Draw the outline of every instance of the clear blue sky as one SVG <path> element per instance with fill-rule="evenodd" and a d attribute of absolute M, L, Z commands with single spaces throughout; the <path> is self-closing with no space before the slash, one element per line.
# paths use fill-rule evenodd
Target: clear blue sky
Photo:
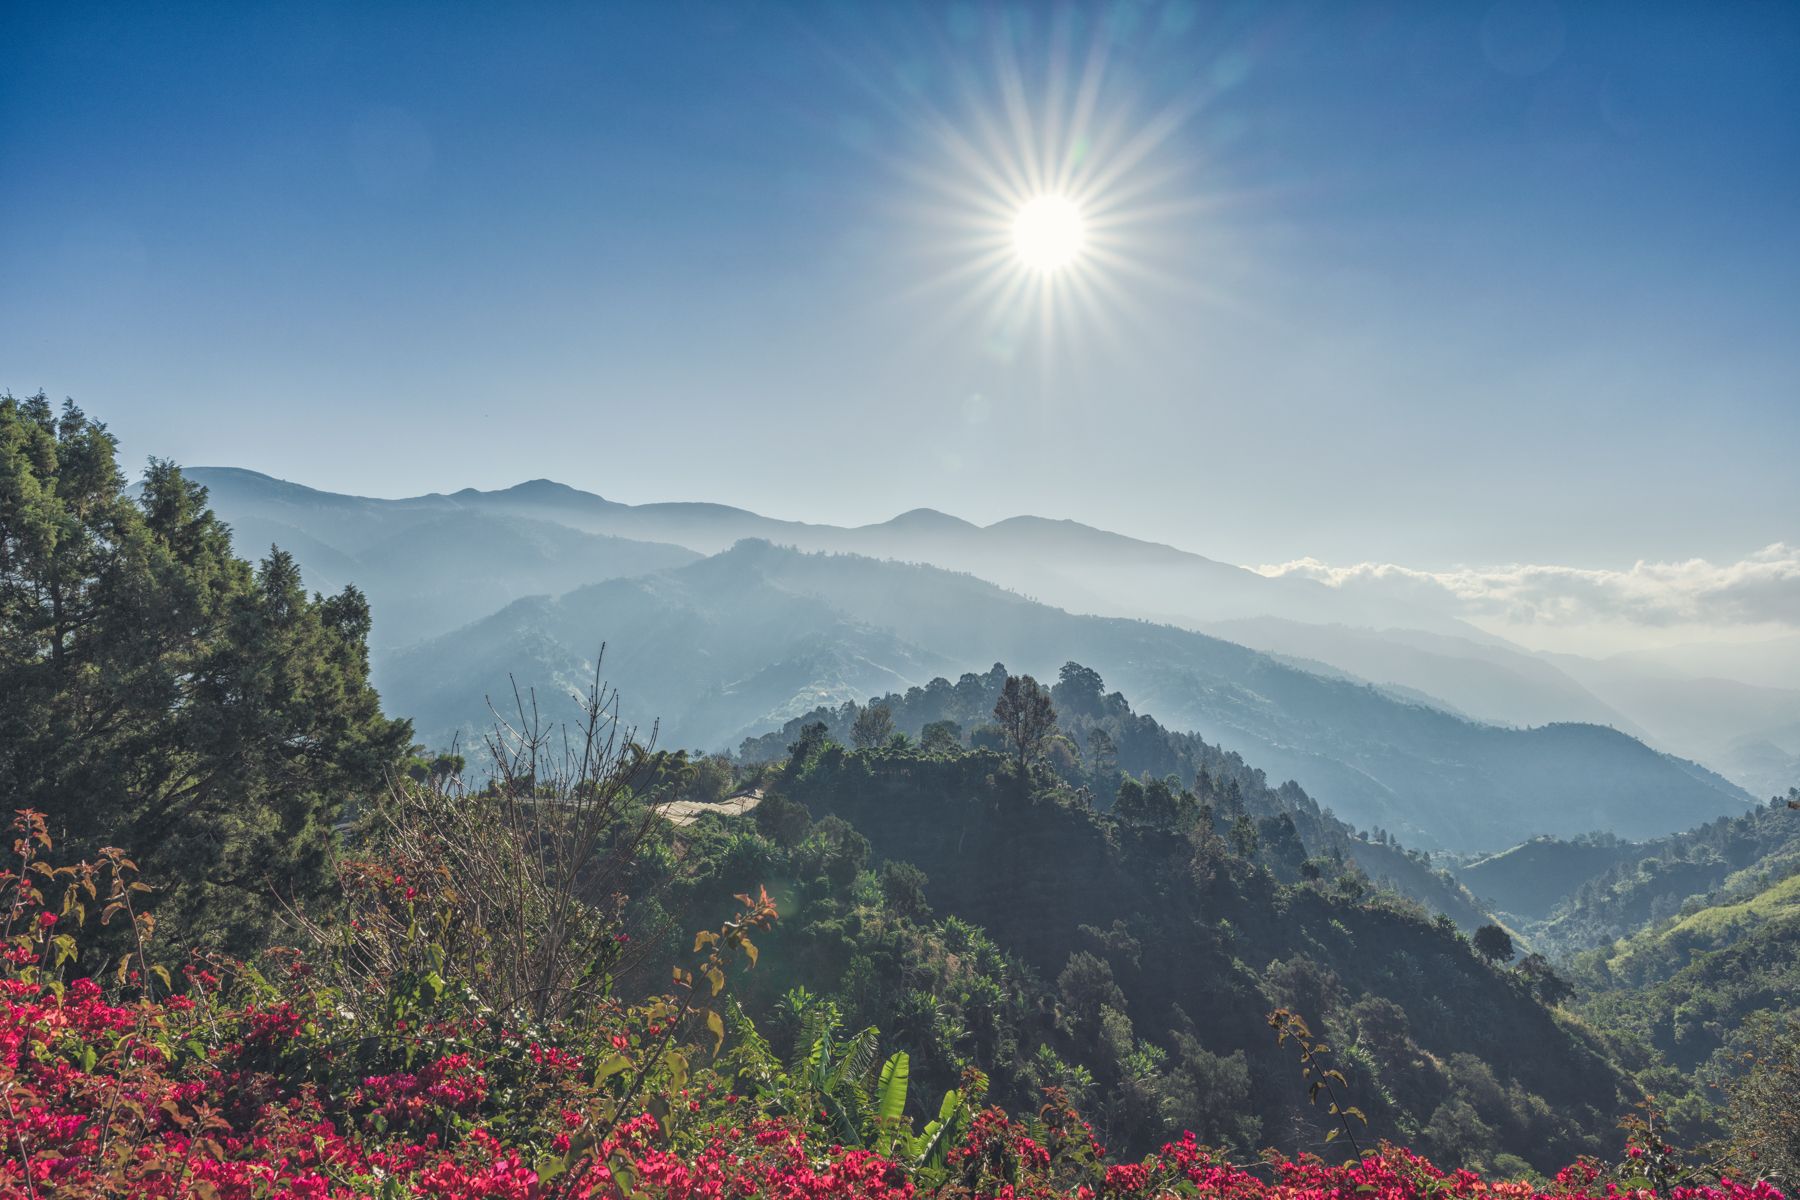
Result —
<path fill-rule="evenodd" d="M 120 433 L 128 456 L 250 467 L 329 489 L 392 496 L 549 476 L 623 500 L 709 499 L 798 518 L 857 523 L 925 504 L 984 521 L 1024 511 L 1086 520 L 1237 561 L 1563 562 L 1611 566 L 1641 558 L 1730 557 L 1800 533 L 1800 12 L 1794 3 L 1134 3 L 1073 9 L 681 2 L 649 4 L 8 5 L 0 16 L 0 388 L 72 396 Z M 1095 302 L 1045 320 L 1006 312 L 969 277 L 956 196 L 981 194 L 981 167 L 952 155 L 949 143 L 1005 109 L 1005 63 L 1018 65 L 1018 109 L 1036 123 L 1061 110 L 1051 79 L 1105 54 L 1086 160 L 1105 165 L 1155 137 L 1116 179 L 1125 264 L 1090 263 Z"/>

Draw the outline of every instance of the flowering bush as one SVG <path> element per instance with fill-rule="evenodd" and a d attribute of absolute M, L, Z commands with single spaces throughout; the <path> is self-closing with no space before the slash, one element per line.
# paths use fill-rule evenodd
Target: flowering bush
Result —
<path fill-rule="evenodd" d="M 1444 1172 L 1404 1149 L 1386 1144 L 1341 1166 L 1308 1157 L 1237 1164 L 1187 1137 L 1138 1162 L 1108 1162 L 1092 1131 L 1057 1091 L 1029 1121 L 992 1107 L 975 1112 L 979 1082 L 946 1096 L 939 1121 L 917 1136 L 894 1127 L 893 1113 L 871 1113 L 865 1145 L 846 1141 L 842 1107 L 801 1106 L 772 1086 L 743 1089 L 716 1056 L 727 1029 L 713 1008 L 733 961 L 756 953 L 747 935 L 775 919 L 767 896 L 745 897 L 742 916 L 696 938 L 694 968 L 676 967 L 668 993 L 631 1006 L 610 998 L 550 1023 L 493 1010 L 433 968 L 390 981 L 380 996 L 344 988 L 302 955 L 275 953 L 256 965 L 197 958 L 175 975 L 148 960 L 152 924 L 136 911 L 128 859 L 52 868 L 38 856 L 50 846 L 40 818 L 25 813 L 16 824 L 15 867 L 0 875 L 0 1146 L 0 1200 L 46 1197 L 197 1197 L 203 1200 L 334 1200 L 351 1197 L 535 1200 L 597 1198 L 842 1200 L 1115 1198 L 1181 1196 L 1242 1200 L 1335 1200 L 1369 1194 L 1385 1200 L 1599 1200 L 1782 1200 L 1769 1184 L 1728 1181 L 1653 1189 L 1632 1158 L 1612 1169 L 1583 1161 L 1544 1184 L 1483 1181 L 1468 1171 Z M 132 933 L 102 982 L 81 972 L 87 901 L 128 918 Z M 956 1143 L 939 1153 L 930 1134 L 949 1129 Z"/>

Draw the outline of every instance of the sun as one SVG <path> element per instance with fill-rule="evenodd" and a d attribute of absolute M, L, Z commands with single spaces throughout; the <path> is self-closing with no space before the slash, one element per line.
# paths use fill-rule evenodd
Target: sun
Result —
<path fill-rule="evenodd" d="M 898 206 L 911 226 L 907 259 L 927 266 L 897 296 L 931 309 L 919 326 L 925 343 L 959 342 L 992 363 L 1012 363 L 1032 352 L 1042 369 L 1124 350 L 1143 331 L 1158 329 L 1179 302 L 1233 303 L 1211 264 L 1195 260 L 1201 246 L 1227 253 L 1215 213 L 1232 200 L 1201 179 L 1208 157 L 1176 136 L 1218 95 L 1211 88 L 1152 88 L 1120 66 L 1112 23 L 1091 23 L 1072 5 L 1044 24 L 1008 18 L 957 25 L 956 63 L 939 82 L 890 94 L 884 75 L 867 83 L 910 127 L 905 151 L 891 160 L 905 185 Z M 893 78 L 909 78 L 904 62 L 894 63 Z"/>
<path fill-rule="evenodd" d="M 1014 252 L 1025 267 L 1035 272 L 1050 273 L 1068 267 L 1080 257 L 1086 243 L 1086 224 L 1079 204 L 1064 195 L 1051 193 L 1034 196 L 1018 209 L 1012 223 L 1012 243 Z"/>

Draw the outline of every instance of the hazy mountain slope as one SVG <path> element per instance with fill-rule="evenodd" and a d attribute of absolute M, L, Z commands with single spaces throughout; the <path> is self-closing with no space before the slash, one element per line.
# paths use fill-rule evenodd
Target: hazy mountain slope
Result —
<path fill-rule="evenodd" d="M 228 521 L 249 515 L 283 522 L 328 544 L 353 552 L 446 511 L 479 512 L 561 524 L 584 532 L 682 546 L 702 554 L 714 554 L 748 537 L 806 550 L 856 553 L 969 571 L 1008 588 L 1072 610 L 1191 622 L 1273 614 L 1297 620 L 1415 626 L 1478 639 L 1486 636 L 1435 610 L 1348 594 L 1301 577 L 1274 578 L 1164 545 L 1093 528 L 1073 521 L 1019 515 L 984 527 L 929 509 L 914 510 L 885 522 L 850 528 L 780 520 L 725 505 L 698 503 L 624 504 L 545 479 L 491 492 L 473 489 L 389 501 L 325 493 L 240 469 L 196 468 L 188 473 L 214 490 L 214 505 Z"/>
<path fill-rule="evenodd" d="M 1580 721 L 1612 725 L 1640 737 L 1642 733 L 1630 720 L 1548 660 L 1506 645 L 1415 630 L 1354 628 L 1342 625 L 1315 625 L 1273 618 L 1249 618 L 1208 624 L 1202 631 L 1267 652 L 1315 660 L 1349 672 L 1372 683 L 1398 685 L 1445 702 L 1472 719 L 1499 724 L 1535 725 L 1553 721 Z"/>
<path fill-rule="evenodd" d="M 1359 826 L 1382 826 L 1414 844 L 1474 849 L 1510 844 L 1540 832 L 1575 834 L 1602 827 L 1646 837 L 1744 807 L 1746 800 L 1726 783 L 1697 774 L 1616 731 L 1576 724 L 1515 731 L 1479 725 L 1360 686 L 1287 667 L 1255 651 L 1189 631 L 1137 621 L 1070 615 L 960 574 L 851 556 L 803 554 L 749 542 L 723 554 L 659 576 L 583 589 L 546 604 L 515 606 L 460 632 L 379 663 L 377 679 L 391 704 L 418 717 L 422 733 L 440 733 L 480 718 L 469 704 L 518 660 L 549 680 L 577 676 L 601 639 L 655 667 L 643 677 L 619 674 L 630 659 L 613 659 L 608 669 L 641 715 L 661 714 L 683 743 L 724 746 L 805 700 L 763 672 L 830 644 L 844 669 L 825 682 L 803 675 L 807 689 L 859 697 L 924 682 L 948 664 L 965 666 L 995 661 L 1048 677 L 1069 658 L 1090 665 L 1166 723 L 1240 750 L 1276 778 L 1293 778 Z"/>
<path fill-rule="evenodd" d="M 1678 664 L 1684 656 L 1671 652 L 1667 663 L 1652 654 L 1616 656 L 1598 661 L 1568 654 L 1543 656 L 1624 714 L 1654 744 L 1673 753 L 1702 760 L 1758 796 L 1777 794 L 1800 781 L 1800 690 L 1793 686 L 1800 674 L 1781 674 L 1779 668 L 1763 676 L 1789 686 L 1771 686 L 1712 676 L 1685 674 Z M 1767 643 L 1779 664 L 1784 643 Z M 1735 666 L 1750 675 L 1749 664 L 1739 661 Z"/>
<path fill-rule="evenodd" d="M 584 533 L 552 523 L 477 513 L 452 512 L 434 516 L 365 549 L 358 556 L 356 581 L 367 591 L 378 617 L 377 644 L 404 644 L 456 628 L 528 595 L 557 595 L 588 583 L 664 569 L 694 561 L 697 556 L 684 548 Z"/>
<path fill-rule="evenodd" d="M 491 724 L 483 697 L 503 691 L 511 705 L 509 675 L 523 691 L 536 690 L 540 708 L 551 721 L 567 720 L 574 712 L 569 696 L 593 683 L 594 657 L 606 641 L 605 675 L 624 695 L 626 720 L 645 726 L 660 720 L 665 746 L 726 745 L 812 707 L 890 690 L 947 669 L 947 663 L 878 629 L 868 628 L 817 601 L 750 579 L 723 578 L 715 560 L 704 560 L 684 570 L 591 585 L 560 597 L 526 599 L 452 634 L 379 658 L 376 670 L 387 705 L 413 716 L 420 735 L 440 745 L 453 736 L 476 737 Z"/>
<path fill-rule="evenodd" d="M 1737 698 L 1723 704 L 1702 689 L 1669 680 L 1641 689 L 1629 681 L 1652 666 L 1621 658 L 1604 664 L 1531 655 L 1438 609 L 1329 587 L 1297 576 L 1273 578 L 1177 549 L 1069 522 L 1022 515 L 982 527 L 930 509 L 918 509 L 876 524 L 850 528 L 779 520 L 725 505 L 694 503 L 628 505 L 544 479 L 494 491 L 470 490 L 391 500 L 335 495 L 236 469 L 198 468 L 189 473 L 212 490 L 215 508 L 259 549 L 276 540 L 296 553 L 309 574 L 332 586 L 371 573 L 372 560 L 351 568 L 335 559 L 405 545 L 438 522 L 485 517 L 661 545 L 661 554 L 551 549 L 537 563 L 511 566 L 504 581 L 467 571 L 455 585 L 417 579 L 376 602 L 376 643 L 395 644 L 442 631 L 516 596 L 557 592 L 588 582 L 674 565 L 673 547 L 711 555 L 747 537 L 814 551 L 844 552 L 961 570 L 1070 612 L 1142 618 L 1218 634 L 1254 647 L 1348 672 L 1391 692 L 1484 721 L 1523 726 L 1571 720 L 1611 725 L 1668 751 L 1727 768 L 1732 779 L 1759 793 L 1781 785 L 1800 763 L 1800 710 L 1785 697 Z M 1665 653 L 1683 661 L 1741 660 L 1756 649 L 1701 647 Z M 1792 657 L 1785 642 L 1763 648 L 1780 663 Z M 1657 688 L 1668 693 L 1667 703 L 1649 703 Z"/>
<path fill-rule="evenodd" d="M 300 563 L 306 586 L 314 592 L 335 593 L 352 583 L 363 572 L 356 557 L 322 541 L 312 535 L 284 522 L 257 515 L 240 515 L 238 519 L 227 521 L 236 553 L 250 561 L 260 561 L 274 547 L 289 553 Z"/>
<path fill-rule="evenodd" d="M 201 468 L 186 473 L 208 487 L 212 508 L 232 527 L 240 553 L 258 554 L 274 542 L 295 556 L 311 589 L 332 591 L 353 583 L 368 595 L 375 618 L 370 642 L 377 647 L 404 645 L 457 628 L 526 596 L 559 594 L 588 583 L 664 569 L 694 561 L 700 556 L 682 547 L 587 533 L 564 524 L 468 506 L 443 496 L 394 501 L 336 496 L 242 471 Z"/>
<path fill-rule="evenodd" d="M 1750 642 L 1697 642 L 1619 654 L 1607 660 L 1617 665 L 1628 665 L 1674 677 L 1738 679 L 1754 685 L 1790 689 L 1800 677 L 1800 633 Z"/>
<path fill-rule="evenodd" d="M 692 503 L 624 505 L 544 479 L 500 491 L 455 493 L 457 502 L 520 512 L 618 536 L 673 542 L 710 554 L 747 537 L 805 550 L 843 552 L 921 563 L 972 573 L 1015 591 L 1075 611 L 1194 621 L 1267 614 L 1312 621 L 1406 623 L 1478 638 L 1485 635 L 1436 611 L 1393 600 L 1370 600 L 1297 577 L 1272 578 L 1163 544 L 1144 541 L 1071 521 L 1019 515 L 984 527 L 929 509 L 913 510 L 886 522 L 850 528 L 776 520 L 728 506 Z"/>
<path fill-rule="evenodd" d="M 1246 648 L 1182 630 L 1135 621 L 1079 617 L 1014 597 L 967 577 L 864 560 L 759 552 L 764 570 L 792 590 L 811 593 L 952 659 L 979 662 L 997 657 L 1020 669 L 1051 672 L 1069 657 L 1092 666 L 1166 722 L 1241 749 L 1276 777 L 1292 777 L 1363 825 L 1382 825 L 1422 844 L 1471 847 L 1517 841 L 1533 833 L 1611 829 L 1640 836 L 1690 825 L 1709 814 L 1740 811 L 1746 799 L 1724 782 L 1657 754 L 1622 733 L 1594 726 L 1561 724 L 1528 730 L 1505 730 L 1467 722 L 1424 707 L 1402 704 L 1376 691 L 1289 668 Z"/>
<path fill-rule="evenodd" d="M 321 491 L 247 470 L 227 467 L 189 467 L 182 473 L 207 488 L 209 503 L 215 513 L 235 528 L 249 518 L 276 523 L 299 531 L 350 556 L 434 516 L 453 510 L 458 506 L 439 495 L 397 500 L 364 498 Z"/>

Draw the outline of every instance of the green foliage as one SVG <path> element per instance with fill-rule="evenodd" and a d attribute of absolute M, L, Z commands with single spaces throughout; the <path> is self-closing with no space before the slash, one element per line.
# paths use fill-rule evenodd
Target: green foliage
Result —
<path fill-rule="evenodd" d="M 882 865 L 880 876 L 883 897 L 887 908 L 897 915 L 918 922 L 930 919 L 931 911 L 924 893 L 928 880 L 924 873 L 909 863 L 891 861 Z"/>
<path fill-rule="evenodd" d="M 852 727 L 852 741 L 857 749 L 872 749 L 886 746 L 895 733 L 895 727 L 891 711 L 885 705 L 874 703 L 860 710 Z"/>
<path fill-rule="evenodd" d="M 1800 813 L 1788 801 L 1800 798 L 1800 791 L 1791 790 L 1789 798 L 1778 797 L 1739 816 L 1719 819 L 1680 834 L 1612 851 L 1617 861 L 1587 875 L 1542 926 L 1530 929 L 1534 942 L 1548 953 L 1568 954 L 1601 947 L 1654 926 L 1668 931 L 1705 909 L 1746 901 L 1800 873 Z M 1689 926 L 1692 932 L 1707 933 L 1706 924 L 1713 916 Z"/>
<path fill-rule="evenodd" d="M 926 723 L 922 728 L 919 741 L 921 752 L 932 755 L 942 755 L 958 753 L 962 747 L 962 729 L 958 722 L 951 720 L 938 720 Z"/>
<path fill-rule="evenodd" d="M 1250 847 L 1226 838 L 1233 816 L 1276 796 L 1206 772 L 1200 796 L 1157 776 L 1136 786 L 1174 800 L 1175 820 L 1159 825 L 1097 810 L 1050 771 L 1035 771 L 1031 790 L 1020 792 L 1009 756 L 977 749 L 927 756 L 916 748 L 850 753 L 821 740 L 801 771 L 791 762 L 764 807 L 817 816 L 816 823 L 758 815 L 667 831 L 689 880 L 672 882 L 671 903 L 708 913 L 748 862 L 759 863 L 785 914 L 771 937 L 773 969 L 745 982 L 742 1004 L 784 1052 L 800 1029 L 782 994 L 797 985 L 845 1015 L 851 1029 L 880 1028 L 885 1049 L 907 1053 L 911 1094 L 954 1092 L 968 1070 L 979 1070 L 1003 1103 L 1029 1108 L 1049 1086 L 1082 1098 L 1110 1146 L 1148 1149 L 1185 1127 L 1248 1151 L 1274 1130 L 1310 1129 L 1320 1148 L 1335 1116 L 1283 1081 L 1293 1069 L 1249 1013 L 1296 1006 L 1338 1051 L 1333 1065 L 1351 1083 L 1344 1102 L 1365 1111 L 1377 1137 L 1422 1129 L 1449 1098 L 1462 1096 L 1497 1149 L 1547 1167 L 1605 1144 L 1623 1081 L 1589 1037 L 1556 1022 L 1523 976 L 1486 967 L 1454 929 L 1374 888 L 1350 863 L 1323 856 L 1329 875 L 1311 883 L 1272 850 L 1285 838 L 1278 816 Z M 914 871 L 928 875 L 934 921 L 918 913 Z M 1242 965 L 1248 955 L 1274 964 L 1260 976 Z M 733 848 L 754 835 L 754 859 Z"/>
<path fill-rule="evenodd" d="M 1287 882 L 1318 868 L 1320 883 L 1354 894 L 1371 888 L 1404 894 L 1472 929 L 1489 919 L 1466 891 L 1419 852 L 1406 849 L 1386 835 L 1364 835 L 1333 817 L 1291 781 L 1276 787 L 1238 754 L 1194 735 L 1172 732 L 1147 715 L 1135 713 L 1120 693 L 1105 694 L 1097 671 L 1069 662 L 1050 694 L 1070 697 L 1070 705 L 1054 704 L 1060 734 L 1045 737 L 1040 764 L 1103 811 L 1115 808 L 1135 823 L 1182 829 L 1209 813 L 1222 836 L 1233 835 L 1241 848 L 1252 844 L 1260 860 Z M 991 718 L 1011 676 L 998 662 L 985 673 L 966 673 L 953 683 L 943 678 L 872 702 L 889 709 L 900 732 L 919 731 L 918 754 L 947 759 L 968 748 L 1014 754 L 1004 730 Z M 860 708 L 848 704 L 792 718 L 781 730 L 743 741 L 739 758 L 748 764 L 785 758 L 789 776 L 814 763 L 829 740 L 850 741 Z M 1248 815 L 1255 824 L 1233 830 L 1236 818 Z"/>
<path fill-rule="evenodd" d="M 1476 952 L 1488 961 L 1496 964 L 1510 961 L 1515 953 L 1512 937 L 1507 930 L 1496 924 L 1488 924 L 1479 928 L 1473 936 L 1472 943 Z"/>
<path fill-rule="evenodd" d="M 152 461 L 136 499 L 127 492 L 110 433 L 70 404 L 57 414 L 42 396 L 0 399 L 0 805 L 41 809 L 79 854 L 113 843 L 141 847 L 145 869 L 168 888 L 156 906 L 163 922 L 183 938 L 246 948 L 266 938 L 277 906 L 318 902 L 332 879 L 333 826 L 350 806 L 376 793 L 408 752 L 410 727 L 384 718 L 367 676 L 368 605 L 353 588 L 333 597 L 306 596 L 293 558 L 274 549 L 257 569 L 234 557 L 228 530 L 207 510 L 205 493 L 169 463 Z"/>
<path fill-rule="evenodd" d="M 1761 1013 L 1749 1019 L 1742 1032 L 1743 1049 L 1739 1053 L 1739 1072 L 1726 1084 L 1729 1137 L 1725 1140 L 1722 1157 L 1727 1168 L 1742 1178 L 1766 1177 L 1789 1183 L 1800 1180 L 1800 1122 L 1795 1119 L 1796 1105 L 1800 1100 L 1800 1023 L 1791 1010 L 1783 1014 Z"/>

